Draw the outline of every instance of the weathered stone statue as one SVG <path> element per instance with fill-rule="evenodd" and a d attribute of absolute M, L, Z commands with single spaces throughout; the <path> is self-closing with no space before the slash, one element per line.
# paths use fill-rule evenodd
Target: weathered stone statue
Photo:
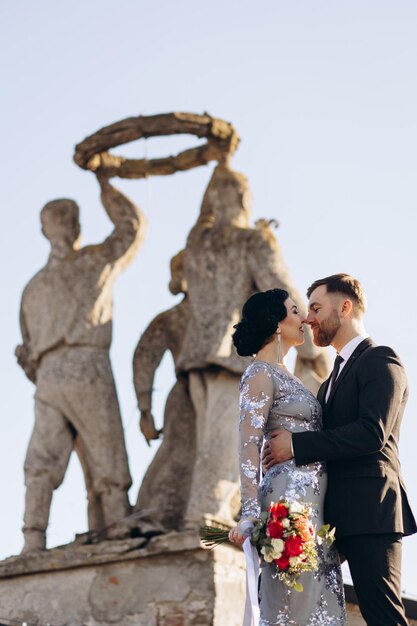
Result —
<path fill-rule="evenodd" d="M 187 240 L 184 264 L 189 296 L 190 318 L 177 362 L 177 372 L 188 373 L 190 394 L 196 415 L 197 435 L 196 458 L 189 502 L 186 515 L 186 525 L 192 527 L 199 524 L 205 513 L 229 522 L 235 513 L 234 506 L 238 482 L 237 440 L 238 428 L 238 389 L 240 376 L 248 364 L 248 359 L 239 357 L 233 347 L 231 339 L 234 324 L 238 322 L 242 305 L 252 293 L 276 287 L 286 289 L 303 310 L 302 300 L 291 281 L 276 240 L 267 222 L 261 220 L 257 228 L 250 228 L 249 223 L 251 193 L 246 177 L 220 164 L 214 172 L 203 199 L 200 215 Z M 310 334 L 306 332 L 306 341 L 297 351 L 305 360 L 314 360 L 320 352 L 313 345 Z"/>
<path fill-rule="evenodd" d="M 167 529 L 179 529 L 183 520 L 188 499 L 195 456 L 195 414 L 188 390 L 187 378 L 180 375 L 167 398 L 164 415 L 163 441 L 145 475 L 139 493 L 135 510 L 151 510 L 151 521 Z M 189 319 L 189 306 L 183 268 L 184 250 L 171 259 L 171 279 L 169 287 L 172 294 L 185 293 L 184 298 L 179 304 L 157 316 L 150 324 L 141 337 L 135 351 L 133 364 L 135 389 L 141 415 L 140 424 L 142 432 L 148 441 L 159 437 L 152 414 L 152 390 L 155 373 L 166 351 L 170 351 L 176 364 Z"/>
<path fill-rule="evenodd" d="M 307 358 L 302 355 L 298 354 L 295 365 L 294 373 L 303 383 L 306 387 L 316 395 L 321 384 L 327 377 L 329 373 L 329 358 L 326 351 L 322 350 L 315 358 Z"/>
<path fill-rule="evenodd" d="M 88 517 L 90 530 L 102 530 L 130 512 L 127 491 L 131 483 L 118 401 L 109 357 L 112 329 L 112 286 L 117 275 L 133 260 L 143 239 L 146 221 L 140 209 L 121 193 L 110 185 L 105 178 L 99 176 L 102 203 L 115 229 L 101 244 L 80 248 L 79 208 L 74 201 L 67 199 L 54 200 L 46 204 L 41 212 L 42 232 L 52 245 L 47 265 L 37 273 L 24 290 L 21 305 L 21 325 L 23 344 L 16 349 L 18 361 L 29 378 L 36 384 L 35 405 L 35 422 L 24 465 L 26 490 L 24 522 L 24 551 L 45 548 L 45 535 L 53 491 L 62 483 L 72 450 L 76 449 L 84 471 L 89 501 Z"/>

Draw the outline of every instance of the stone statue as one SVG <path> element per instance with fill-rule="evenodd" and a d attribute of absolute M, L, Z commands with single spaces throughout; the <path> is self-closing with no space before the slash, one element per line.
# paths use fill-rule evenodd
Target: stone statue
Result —
<path fill-rule="evenodd" d="M 187 378 L 180 375 L 168 396 L 164 414 L 163 441 L 146 473 L 140 489 L 135 510 L 150 510 L 151 524 L 158 525 L 167 530 L 178 530 L 181 526 L 187 504 L 195 455 L 195 414 L 188 391 Z M 172 308 L 158 315 L 150 324 L 141 337 L 135 351 L 133 364 L 135 389 L 141 415 L 140 424 L 142 432 L 148 441 L 159 437 L 152 414 L 152 390 L 155 373 L 166 351 L 170 351 L 176 364 L 189 319 L 189 306 L 183 268 L 184 250 L 171 259 L 171 278 L 169 289 L 175 295 L 181 293 L 185 294 L 183 300 Z"/>
<path fill-rule="evenodd" d="M 79 208 L 74 201 L 67 199 L 54 200 L 46 204 L 41 212 L 42 232 L 51 244 L 51 252 L 46 265 L 32 279 L 23 291 L 20 316 L 23 344 L 16 349 L 18 361 L 29 378 L 36 384 L 35 403 L 35 422 L 24 465 L 26 496 L 23 533 L 25 540 L 23 552 L 45 548 L 45 535 L 53 492 L 62 483 L 72 450 L 77 450 L 84 473 L 88 497 L 88 518 L 90 530 L 103 530 L 130 512 L 127 491 L 131 483 L 118 400 L 109 357 L 112 329 L 112 287 L 116 277 L 134 258 L 143 240 L 146 223 L 144 215 L 127 197 L 110 185 L 107 179 L 98 173 L 102 203 L 115 229 L 101 244 L 80 248 Z"/>
<path fill-rule="evenodd" d="M 186 516 L 186 526 L 194 527 L 200 524 L 205 513 L 230 524 L 236 512 L 238 476 L 237 444 L 238 426 L 238 390 L 240 376 L 250 361 L 246 358 L 239 357 L 233 347 L 231 339 L 234 324 L 239 320 L 242 305 L 252 293 L 273 288 L 285 288 L 303 311 L 302 300 L 291 281 L 279 247 L 268 222 L 261 220 L 256 229 L 249 226 L 251 194 L 246 177 L 232 170 L 227 165 L 217 165 L 204 196 L 199 217 L 187 240 L 184 265 L 188 289 L 190 317 L 176 366 L 179 373 L 188 373 L 190 394 L 196 415 L 196 458 L 190 496 Z M 314 347 L 310 333 L 306 332 L 305 344 L 299 347 L 298 354 L 306 361 L 314 361 L 321 352 Z"/>
<path fill-rule="evenodd" d="M 315 395 L 317 395 L 318 390 L 322 383 L 327 377 L 329 373 L 329 359 L 327 351 L 323 350 L 314 358 L 306 358 L 298 353 L 297 355 L 294 372 L 294 375 L 299 378 L 308 389 Z"/>

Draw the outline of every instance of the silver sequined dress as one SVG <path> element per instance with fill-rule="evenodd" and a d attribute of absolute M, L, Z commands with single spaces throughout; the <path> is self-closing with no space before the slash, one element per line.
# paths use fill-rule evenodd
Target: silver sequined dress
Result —
<path fill-rule="evenodd" d="M 315 511 L 314 524 L 319 528 L 323 523 L 323 506 L 327 480 L 325 464 L 319 462 L 297 467 L 293 459 L 269 469 L 261 480 L 260 456 L 263 441 L 268 439 L 268 432 L 277 429 L 285 429 L 291 432 L 316 431 L 322 428 L 320 405 L 312 393 L 304 387 L 300 381 L 281 367 L 262 361 L 254 361 L 243 373 L 240 388 L 240 443 L 239 447 L 242 503 L 242 517 L 257 517 L 261 510 L 266 510 L 272 502 L 276 502 L 282 497 L 312 504 Z M 346 624 L 346 617 L 342 578 L 337 550 L 332 546 L 329 550 L 324 546 L 318 546 L 319 567 L 317 572 L 303 573 L 299 579 L 305 589 L 301 593 L 291 589 L 274 576 L 274 566 L 262 561 L 260 592 L 261 626 L 338 626 Z"/>

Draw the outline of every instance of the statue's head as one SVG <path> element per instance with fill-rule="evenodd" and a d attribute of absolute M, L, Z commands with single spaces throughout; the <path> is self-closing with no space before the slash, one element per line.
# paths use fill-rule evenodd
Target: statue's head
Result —
<path fill-rule="evenodd" d="M 174 296 L 180 293 L 187 293 L 188 287 L 184 271 L 184 264 L 185 250 L 182 250 L 174 256 L 171 260 L 170 264 L 171 274 L 171 279 L 169 285 L 169 289 Z"/>
<path fill-rule="evenodd" d="M 223 165 L 218 165 L 215 169 L 204 196 L 201 211 L 202 216 L 212 214 L 216 220 L 231 222 L 244 226 L 249 225 L 249 218 L 251 210 L 251 193 L 248 180 L 244 175 L 233 170 Z"/>
<path fill-rule="evenodd" d="M 80 236 L 79 208 L 75 201 L 65 198 L 51 201 L 46 204 L 41 211 L 42 234 L 51 242 L 51 245 L 59 243 L 64 243 L 76 249 Z"/>

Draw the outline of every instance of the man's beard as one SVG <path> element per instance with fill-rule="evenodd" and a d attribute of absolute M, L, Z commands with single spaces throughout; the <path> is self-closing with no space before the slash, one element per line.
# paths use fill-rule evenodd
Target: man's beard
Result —
<path fill-rule="evenodd" d="M 318 346 L 322 347 L 329 346 L 334 338 L 338 331 L 341 326 L 340 320 L 336 310 L 333 310 L 328 318 L 319 325 L 314 335 L 314 343 Z"/>

